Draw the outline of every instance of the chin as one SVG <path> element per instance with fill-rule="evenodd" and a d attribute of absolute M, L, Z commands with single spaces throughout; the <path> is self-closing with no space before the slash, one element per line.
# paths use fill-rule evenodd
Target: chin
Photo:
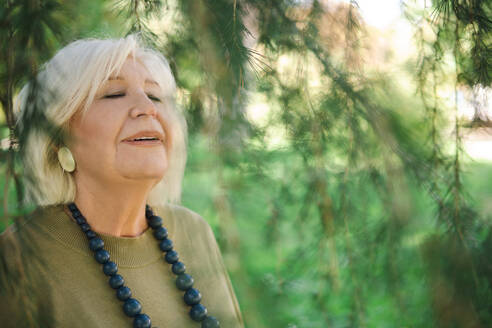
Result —
<path fill-rule="evenodd" d="M 165 169 L 164 171 L 156 170 L 144 170 L 146 171 L 138 170 L 126 170 L 126 172 L 121 172 L 121 175 L 125 178 L 135 180 L 154 180 L 158 181 L 162 180 L 163 177 L 165 173 Z"/>
<path fill-rule="evenodd" d="M 133 163 L 127 163 L 117 168 L 121 176 L 130 179 L 152 180 L 156 180 L 160 181 L 163 177 L 167 169 L 167 163 L 164 159 L 164 161 L 155 161 L 152 163 L 145 162 L 140 165 Z"/>
<path fill-rule="evenodd" d="M 133 179 L 157 179 L 160 181 L 163 177 L 168 167 L 167 157 L 165 151 L 157 151 L 159 152 L 136 154 L 134 153 L 116 157 L 115 169 L 119 172 L 122 177 Z"/>

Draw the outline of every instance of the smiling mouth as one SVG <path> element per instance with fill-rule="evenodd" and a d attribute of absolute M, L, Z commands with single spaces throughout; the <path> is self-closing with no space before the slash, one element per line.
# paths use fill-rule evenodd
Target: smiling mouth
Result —
<path fill-rule="evenodd" d="M 143 130 L 133 135 L 128 137 L 121 141 L 125 144 L 136 146 L 164 146 L 165 135 L 157 130 Z"/>
<path fill-rule="evenodd" d="M 128 139 L 123 141 L 123 143 L 131 145 L 140 146 L 150 146 L 163 145 L 163 141 L 159 139 L 154 137 L 139 137 L 141 138 Z"/>
<path fill-rule="evenodd" d="M 135 138 L 129 141 L 138 141 L 153 140 L 161 140 L 155 137 L 142 137 L 140 138 Z"/>

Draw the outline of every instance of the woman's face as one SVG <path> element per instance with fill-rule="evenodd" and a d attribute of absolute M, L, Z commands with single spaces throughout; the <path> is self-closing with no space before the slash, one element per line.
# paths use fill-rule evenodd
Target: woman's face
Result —
<path fill-rule="evenodd" d="M 144 66 L 137 60 L 128 58 L 117 75 L 113 76 L 104 84 L 99 89 L 92 103 L 85 114 L 77 113 L 72 119 L 70 124 L 73 140 L 69 145 L 74 155 L 76 163 L 76 176 L 97 180 L 102 183 L 120 183 L 139 180 L 149 180 L 155 183 L 161 180 L 166 170 L 169 151 L 171 144 L 170 136 L 169 113 L 172 108 L 168 108 L 163 98 L 163 92 Z"/>

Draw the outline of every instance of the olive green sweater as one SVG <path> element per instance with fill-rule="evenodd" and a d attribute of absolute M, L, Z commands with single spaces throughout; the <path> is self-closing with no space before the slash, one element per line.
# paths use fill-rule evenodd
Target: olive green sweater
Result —
<path fill-rule="evenodd" d="M 10 228 L 0 236 L 0 246 L 3 254 L 0 270 L 0 327 L 25 327 L 30 319 L 42 327 L 46 319 L 46 327 L 90 327 L 94 328 L 111 327 L 132 327 L 132 320 L 123 313 L 122 302 L 117 299 L 102 270 L 102 266 L 96 262 L 88 246 L 87 238 L 69 214 L 68 209 L 62 205 L 46 207 L 38 210 L 15 229 Z M 112 261 L 118 264 L 118 273 L 122 275 L 134 298 L 138 299 L 142 305 L 142 312 L 148 314 L 152 321 L 152 327 L 165 328 L 201 327 L 188 316 L 190 307 L 183 302 L 183 293 L 176 288 L 171 266 L 165 262 L 150 228 L 140 236 L 130 238 L 101 235 Z M 170 205 L 160 209 L 154 209 L 162 218 L 181 260 L 186 266 L 186 270 L 195 280 L 194 287 L 200 290 L 202 297 L 201 303 L 207 307 L 209 314 L 218 318 L 222 328 L 243 327 L 240 310 L 210 226 L 197 214 L 180 206 Z M 32 318 L 25 316 L 28 308 L 36 308 L 40 316 Z M 28 249 L 18 245 L 29 245 Z"/>

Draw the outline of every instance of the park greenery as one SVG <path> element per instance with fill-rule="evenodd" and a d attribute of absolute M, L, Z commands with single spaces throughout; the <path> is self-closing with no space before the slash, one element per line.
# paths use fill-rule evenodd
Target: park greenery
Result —
<path fill-rule="evenodd" d="M 390 61 L 391 54 L 378 57 L 371 34 L 358 10 L 357 1 L 287 0 L 128 0 L 101 1 L 35 0 L 5 0 L 0 7 L 0 138 L 0 228 L 13 223 L 33 208 L 23 202 L 22 149 L 24 133 L 16 128 L 13 101 L 24 82 L 33 81 L 42 64 L 69 41 L 86 37 L 121 37 L 134 32 L 168 58 L 178 85 L 177 103 L 188 122 L 188 156 L 182 204 L 201 214 L 213 227 L 233 283 L 247 327 L 446 327 L 492 327 L 492 167 L 486 163 L 472 163 L 463 150 L 463 136 L 467 131 L 492 128 L 480 104 L 476 104 L 474 117 L 468 121 L 458 114 L 458 98 L 461 93 L 491 87 L 492 2 L 467 0 L 401 1 L 403 15 L 414 26 L 416 55 L 398 67 L 399 75 L 376 68 L 375 61 Z M 56 133 L 34 104 L 29 126 Z M 443 90 L 450 91 L 450 99 L 443 98 Z"/>

